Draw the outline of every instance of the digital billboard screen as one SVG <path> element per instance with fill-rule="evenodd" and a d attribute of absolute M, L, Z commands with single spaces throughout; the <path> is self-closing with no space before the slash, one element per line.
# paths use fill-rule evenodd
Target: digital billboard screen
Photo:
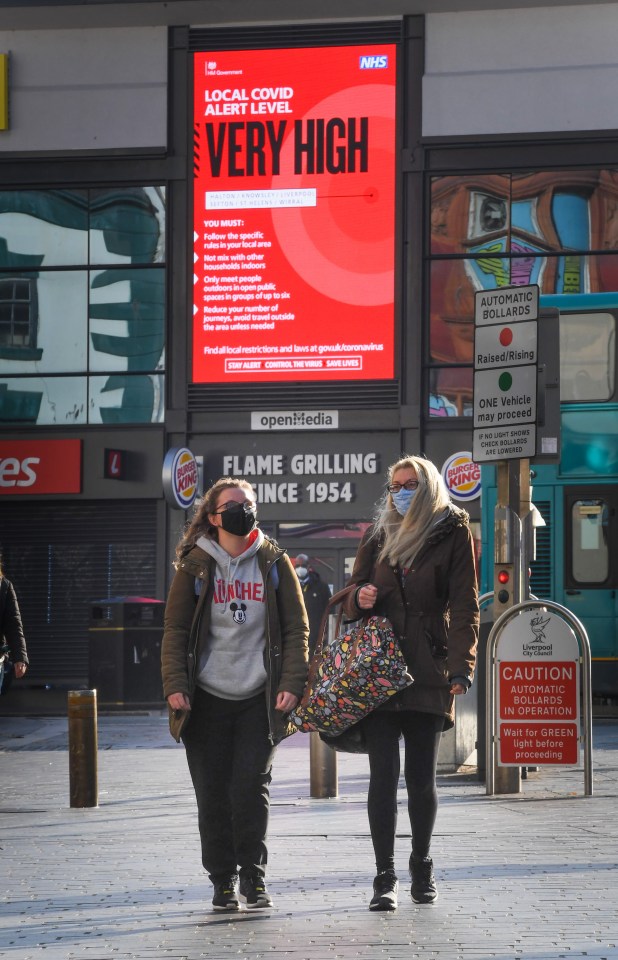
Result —
<path fill-rule="evenodd" d="M 193 381 L 216 383 L 351 379 L 388 379 L 394 377 L 394 333 L 396 48 L 393 44 L 204 52 L 194 53 L 194 216 Z"/>

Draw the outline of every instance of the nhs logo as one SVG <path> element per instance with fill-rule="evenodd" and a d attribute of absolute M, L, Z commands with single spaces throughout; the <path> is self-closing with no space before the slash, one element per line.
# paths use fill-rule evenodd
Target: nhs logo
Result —
<path fill-rule="evenodd" d="M 386 69 L 388 66 L 388 55 L 360 55 L 359 62 L 360 69 Z"/>

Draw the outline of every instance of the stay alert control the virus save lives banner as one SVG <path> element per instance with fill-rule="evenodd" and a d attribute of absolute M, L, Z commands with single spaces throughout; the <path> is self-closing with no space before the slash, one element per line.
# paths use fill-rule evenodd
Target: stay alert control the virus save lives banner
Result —
<path fill-rule="evenodd" d="M 194 54 L 194 294 L 193 381 L 227 383 L 299 380 L 386 379 L 394 376 L 394 283 L 396 46 L 371 44 L 360 46 L 204 52 Z"/>

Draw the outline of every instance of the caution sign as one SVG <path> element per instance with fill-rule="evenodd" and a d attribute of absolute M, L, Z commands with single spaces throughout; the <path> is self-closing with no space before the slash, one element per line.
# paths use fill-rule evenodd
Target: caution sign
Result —
<path fill-rule="evenodd" d="M 579 709 L 579 646 L 574 632 L 561 617 L 540 606 L 523 611 L 506 625 L 500 637 L 496 653 L 498 676 L 497 681 L 498 765 L 577 765 L 579 758 L 580 722 Z"/>

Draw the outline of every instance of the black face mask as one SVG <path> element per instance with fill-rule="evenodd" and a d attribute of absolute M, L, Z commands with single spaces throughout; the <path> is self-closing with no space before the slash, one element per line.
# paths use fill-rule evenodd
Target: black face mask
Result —
<path fill-rule="evenodd" d="M 257 521 L 255 508 L 239 503 L 237 507 L 229 508 L 221 513 L 221 525 L 223 530 L 233 535 L 242 537 L 247 535 L 255 528 Z"/>

